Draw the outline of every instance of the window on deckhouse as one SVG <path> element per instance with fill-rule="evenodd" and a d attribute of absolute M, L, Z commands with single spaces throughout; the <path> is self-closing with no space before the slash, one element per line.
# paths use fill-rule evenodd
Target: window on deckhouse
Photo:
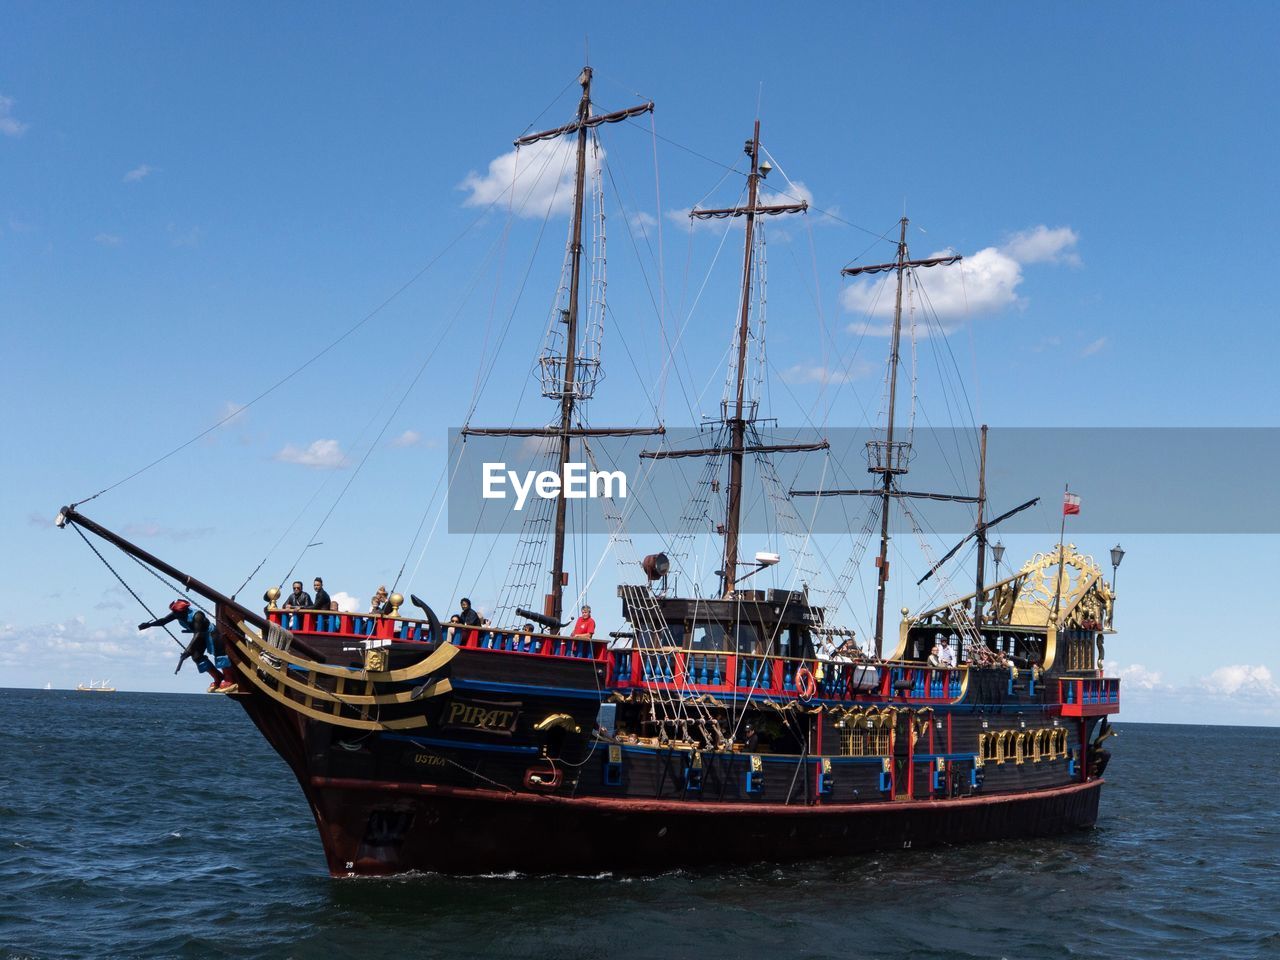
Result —
<path fill-rule="evenodd" d="M 693 630 L 691 649 L 701 651 L 714 651 L 719 652 L 725 650 L 725 630 L 722 624 L 717 622 L 696 624 Z"/>
<path fill-rule="evenodd" d="M 680 647 L 684 645 L 685 629 L 684 623 L 668 623 L 666 630 L 641 629 L 636 632 L 637 646 L 648 649 L 668 647 Z"/>
<path fill-rule="evenodd" d="M 809 630 L 803 627 L 794 626 L 779 630 L 779 649 L 782 656 L 799 659 L 812 659 L 816 656 Z"/>
<path fill-rule="evenodd" d="M 735 627 L 736 649 L 739 654 L 764 654 L 756 627 L 752 624 L 739 622 Z"/>

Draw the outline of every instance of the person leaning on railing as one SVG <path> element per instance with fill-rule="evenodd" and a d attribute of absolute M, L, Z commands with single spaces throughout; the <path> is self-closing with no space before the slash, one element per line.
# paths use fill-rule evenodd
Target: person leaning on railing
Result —
<path fill-rule="evenodd" d="M 584 605 L 581 609 L 581 614 L 574 623 L 570 635 L 573 656 L 584 655 L 583 650 L 589 650 L 590 644 L 582 645 L 577 641 L 592 640 L 596 629 L 596 624 L 591 615 L 591 609 L 589 605 Z"/>
<path fill-rule="evenodd" d="M 597 626 L 591 615 L 591 608 L 588 604 L 581 607 L 581 616 L 575 621 L 571 633 L 571 639 L 592 639 Z"/>
<path fill-rule="evenodd" d="M 370 616 L 356 617 L 357 633 L 372 635 L 374 631 L 375 615 L 387 615 L 391 613 L 393 608 L 388 598 L 386 585 L 380 585 L 371 600 L 369 612 Z"/>
<path fill-rule="evenodd" d="M 284 610 L 305 610 L 312 609 L 313 605 L 311 596 L 305 592 L 301 581 L 294 581 L 292 585 L 293 591 L 280 607 Z M 295 630 L 300 629 L 302 625 L 301 615 L 296 613 L 286 614 L 286 629 Z"/>
<path fill-rule="evenodd" d="M 317 618 L 317 629 L 323 632 L 335 630 L 336 626 L 332 623 L 328 612 L 331 608 L 331 599 L 324 587 L 322 578 L 316 576 L 313 581 L 314 597 L 314 609 L 321 612 Z"/>

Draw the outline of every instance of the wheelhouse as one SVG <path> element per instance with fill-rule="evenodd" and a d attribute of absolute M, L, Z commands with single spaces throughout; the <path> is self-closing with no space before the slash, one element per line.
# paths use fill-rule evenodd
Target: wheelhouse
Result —
<path fill-rule="evenodd" d="M 733 653 L 752 656 L 774 656 L 797 659 L 814 659 L 817 655 L 815 637 L 823 629 L 823 612 L 821 608 L 809 606 L 805 592 L 773 589 L 766 591 L 741 591 L 732 599 L 658 597 L 655 601 L 666 629 L 637 629 L 632 638 L 636 646 L 644 648 L 680 648 L 701 653 Z M 630 590 L 619 588 L 624 617 L 633 624 L 645 623 L 640 611 L 629 610 Z"/>

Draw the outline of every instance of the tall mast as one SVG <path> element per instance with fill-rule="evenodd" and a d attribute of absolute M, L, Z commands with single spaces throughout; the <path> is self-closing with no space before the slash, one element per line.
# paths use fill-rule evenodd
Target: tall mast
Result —
<path fill-rule="evenodd" d="M 759 140 L 760 122 L 758 118 L 754 123 L 753 138 L 745 145 L 752 164 L 748 179 L 748 204 L 744 211 L 746 215 L 741 305 L 737 336 L 736 394 L 732 416 L 729 420 L 731 445 L 729 479 L 726 501 L 726 515 L 722 579 L 722 597 L 731 596 L 736 579 L 739 545 L 742 479 L 746 422 L 744 418 L 744 404 L 754 248 L 754 226 L 756 214 L 759 177 Z"/>
<path fill-rule="evenodd" d="M 905 216 L 900 219 L 900 235 L 896 265 L 896 292 L 889 367 L 889 394 L 884 455 L 877 461 L 874 457 L 870 469 L 874 472 L 882 472 L 882 478 L 880 551 L 877 560 L 877 596 L 874 640 L 876 657 L 882 656 L 884 619 L 887 580 L 889 575 L 889 520 L 893 494 L 892 487 L 894 472 L 905 472 L 905 463 L 897 464 L 895 454 L 894 436 L 897 374 L 899 362 L 903 281 L 907 253 L 906 234 L 908 220 Z"/>
<path fill-rule="evenodd" d="M 930 578 L 972 537 L 978 538 L 978 553 L 976 575 L 975 624 L 981 627 L 983 611 L 983 592 L 985 588 L 985 556 L 988 529 L 1037 504 L 1040 498 L 1034 498 L 990 520 L 985 520 L 987 425 L 981 426 L 978 496 L 906 491 L 894 487 L 892 476 L 906 473 L 910 443 L 894 441 L 897 372 L 900 352 L 901 306 L 904 273 L 909 270 L 954 264 L 964 259 L 960 254 L 916 260 L 907 260 L 906 233 L 908 221 L 904 216 L 900 221 L 900 234 L 897 259 L 893 262 L 843 269 L 843 276 L 870 275 L 894 271 L 898 277 L 890 356 L 888 417 L 885 441 L 868 441 L 868 472 L 884 475 L 879 489 L 853 489 L 791 490 L 790 496 L 874 496 L 881 500 L 881 548 L 876 562 L 878 577 L 875 634 L 875 653 L 878 658 L 883 656 L 884 613 L 888 575 L 888 517 L 893 499 L 925 499 L 977 504 L 977 519 L 974 528 L 936 562 L 917 582 L 917 587 Z"/>
<path fill-rule="evenodd" d="M 959 254 L 909 261 L 906 240 L 908 219 L 904 216 L 900 221 L 900 237 L 895 261 L 861 267 L 845 268 L 840 272 L 847 277 L 895 271 L 897 282 L 889 368 L 889 397 L 885 441 L 868 441 L 868 472 L 883 475 L 878 490 L 840 489 L 817 491 L 791 490 L 791 496 L 877 496 L 881 501 L 881 526 L 880 549 L 876 562 L 877 572 L 877 592 L 874 642 L 876 657 L 883 657 L 884 616 L 889 565 L 888 557 L 890 508 L 894 497 L 913 497 L 960 502 L 974 502 L 972 497 L 900 491 L 894 488 L 893 475 L 906 473 L 910 443 L 894 440 L 897 375 L 900 355 L 901 311 L 904 275 L 908 270 L 953 264 L 964 259 Z"/>
<path fill-rule="evenodd" d="M 571 457 L 571 434 L 575 397 L 575 371 L 582 257 L 582 226 L 588 129 L 586 123 L 590 113 L 590 91 L 592 68 L 586 65 L 579 78 L 582 90 L 577 117 L 577 148 L 574 205 L 571 248 L 572 265 L 568 308 L 563 392 L 561 399 L 560 444 L 559 460 L 561 477 Z M 562 495 L 556 499 L 550 600 L 546 612 L 557 619 L 561 619 L 565 578 L 564 562 L 567 500 Z"/>
<path fill-rule="evenodd" d="M 979 482 L 976 525 L 977 553 L 974 611 L 974 623 L 980 628 L 982 623 L 985 570 L 985 554 L 987 546 L 986 526 L 984 523 L 986 458 L 988 425 L 982 424 L 981 429 L 979 471 Z"/>
<path fill-rule="evenodd" d="M 578 78 L 582 91 L 575 120 L 556 128 L 522 136 L 513 142 L 517 148 L 575 133 L 577 142 L 573 217 L 570 238 L 570 285 L 565 321 L 567 326 L 562 376 L 557 390 L 543 394 L 558 399 L 560 404 L 559 422 L 556 426 L 535 428 L 462 428 L 463 436 L 508 436 L 556 438 L 559 442 L 559 459 L 561 478 L 570 459 L 573 437 L 651 435 L 664 433 L 663 428 L 588 428 L 574 423 L 576 400 L 581 389 L 577 381 L 579 307 L 583 253 L 582 230 L 585 195 L 587 144 L 590 130 L 603 124 L 614 123 L 652 111 L 655 104 L 648 102 L 606 114 L 592 114 L 590 94 L 593 69 L 586 65 Z M 556 501 L 550 593 L 545 596 L 544 614 L 559 621 L 563 612 L 563 595 L 567 577 L 564 566 L 567 504 L 562 490 Z M 560 362 L 558 357 L 544 358 L 554 365 Z"/>
<path fill-rule="evenodd" d="M 807 202 L 772 204 L 759 203 L 759 183 L 771 170 L 769 163 L 760 164 L 760 122 L 758 118 L 754 123 L 752 139 L 746 141 L 744 150 L 750 158 L 747 205 L 739 207 L 691 210 L 690 219 L 724 219 L 742 216 L 746 218 L 741 300 L 736 332 L 736 351 L 737 365 L 732 399 L 725 402 L 722 415 L 729 428 L 728 445 L 689 450 L 643 451 L 641 457 L 657 459 L 729 455 L 730 465 L 726 502 L 726 519 L 723 525 L 724 539 L 723 566 L 720 572 L 722 597 L 730 598 L 739 579 L 737 572 L 741 524 L 741 500 L 744 457 L 746 453 L 759 454 L 824 450 L 829 447 L 826 440 L 814 443 L 786 444 L 746 443 L 747 425 L 754 420 L 746 395 L 746 370 L 753 285 L 755 222 L 757 217 L 807 212 Z"/>

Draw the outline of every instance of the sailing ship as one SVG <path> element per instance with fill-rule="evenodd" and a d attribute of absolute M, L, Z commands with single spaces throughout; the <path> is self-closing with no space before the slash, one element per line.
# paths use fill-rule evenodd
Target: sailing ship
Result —
<path fill-rule="evenodd" d="M 115 693 L 117 689 L 110 685 L 110 680 L 92 680 L 88 683 L 78 683 L 75 689 L 78 692 L 109 693 Z M 45 689 L 51 689 L 51 684 L 47 684 Z"/>
<path fill-rule="evenodd" d="M 1119 683 L 1100 668 L 1103 637 L 1112 630 L 1114 594 L 1093 559 L 1062 543 L 991 585 L 983 581 L 986 545 L 985 496 L 954 498 L 976 504 L 979 567 L 973 592 L 903 618 L 894 637 L 886 624 L 890 507 L 916 495 L 900 488 L 911 450 L 894 425 L 904 279 L 959 258 L 910 259 L 904 218 L 895 261 L 848 272 L 896 274 L 897 298 L 891 342 L 888 417 L 883 436 L 868 444 L 869 490 L 782 491 L 781 503 L 806 494 L 870 496 L 881 508 L 874 637 L 865 651 L 802 581 L 792 589 L 750 590 L 747 579 L 780 559 L 764 551 L 742 562 L 744 472 L 751 462 L 777 487 L 772 455 L 821 452 L 826 442 L 778 443 L 762 435 L 748 368 L 762 218 L 806 212 L 806 202 L 765 203 L 759 189 L 770 171 L 757 122 L 745 148 L 750 162 L 744 205 L 693 210 L 694 219 L 743 219 L 742 293 L 734 327 L 734 361 L 710 445 L 689 450 L 654 439 L 647 460 L 703 459 L 709 486 L 725 495 L 716 590 L 682 597 L 667 587 L 677 552 L 631 558 L 617 591 L 628 628 L 609 640 L 564 634 L 566 500 L 554 498 L 549 585 L 539 612 L 528 603 L 495 613 L 495 623 L 442 624 L 427 601 L 410 598 L 423 616 L 408 616 L 401 594 L 390 596 L 390 613 L 281 610 L 279 589 L 268 590 L 266 611 L 258 613 L 92 520 L 72 504 L 57 520 L 113 544 L 211 607 L 236 700 L 293 772 L 316 820 L 330 873 L 339 877 L 423 870 L 467 873 L 589 871 L 807 859 L 871 851 L 1055 834 L 1095 824 L 1106 762 L 1107 717 L 1119 710 Z M 559 127 L 519 138 L 517 147 L 566 136 L 576 144 L 575 192 L 560 322 L 541 364 L 545 394 L 557 405 L 558 419 L 546 428 L 466 428 L 467 435 L 536 438 L 552 447 L 562 469 L 597 436 L 642 434 L 662 438 L 662 426 L 614 430 L 586 426 L 579 409 L 594 388 L 599 356 L 582 347 L 583 228 L 589 152 L 599 127 L 652 111 L 652 102 L 599 114 L 591 101 L 592 69 L 585 68 L 575 119 Z"/>

